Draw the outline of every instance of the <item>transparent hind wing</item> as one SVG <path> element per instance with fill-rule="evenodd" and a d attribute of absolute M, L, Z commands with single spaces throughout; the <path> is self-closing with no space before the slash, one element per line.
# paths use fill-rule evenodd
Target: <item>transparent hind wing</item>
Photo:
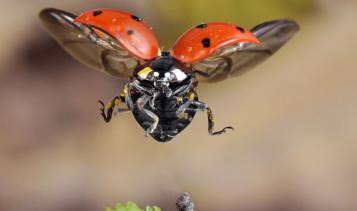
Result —
<path fill-rule="evenodd" d="M 49 8 L 41 11 L 39 16 L 42 23 L 55 40 L 72 56 L 82 63 L 96 70 L 107 73 L 115 77 L 123 79 L 128 79 L 131 75 L 132 71 L 134 71 L 140 60 L 130 55 L 128 51 L 123 48 L 118 41 L 106 33 L 98 29 L 72 21 L 76 18 L 76 15 L 56 9 Z"/>

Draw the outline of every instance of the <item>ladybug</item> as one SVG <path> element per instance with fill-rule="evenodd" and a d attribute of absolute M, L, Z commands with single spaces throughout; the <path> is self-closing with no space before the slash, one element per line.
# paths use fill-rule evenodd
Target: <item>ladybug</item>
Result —
<path fill-rule="evenodd" d="M 115 97 L 106 105 L 100 100 L 100 112 L 105 122 L 109 122 L 115 113 L 131 111 L 135 119 L 148 135 L 160 142 L 168 142 L 189 125 L 197 112 L 202 111 L 207 113 L 208 119 L 208 131 L 210 135 L 218 135 L 234 128 L 228 127 L 215 131 L 212 110 L 207 104 L 199 100 L 196 90 L 198 82 L 217 82 L 228 78 L 240 75 L 265 60 L 272 55 L 290 39 L 298 31 L 299 27 L 293 20 L 276 20 L 263 23 L 251 29 L 243 28 L 234 24 L 222 23 L 202 23 L 185 32 L 176 42 L 170 52 L 161 51 L 158 41 L 148 25 L 140 18 L 128 12 L 111 9 L 99 9 L 87 11 L 77 16 L 68 12 L 52 8 L 48 8 L 41 11 L 39 15 L 41 21 L 48 31 L 65 50 L 75 58 L 84 64 L 118 78 L 128 80 L 121 94 Z"/>

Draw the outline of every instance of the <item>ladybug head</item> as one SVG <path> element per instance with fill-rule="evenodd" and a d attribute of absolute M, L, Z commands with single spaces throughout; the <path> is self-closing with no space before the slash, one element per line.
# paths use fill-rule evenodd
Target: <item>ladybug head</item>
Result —
<path fill-rule="evenodd" d="M 147 64 L 142 69 L 137 71 L 136 78 L 141 81 L 150 82 L 157 91 L 164 93 L 168 97 L 170 97 L 174 91 L 170 88 L 179 85 L 187 80 L 192 77 L 183 70 L 183 65 L 168 54 L 164 52 L 161 56 L 151 61 Z"/>
<path fill-rule="evenodd" d="M 162 55 L 164 56 L 159 57 L 151 62 L 151 65 L 150 65 L 152 69 L 160 74 L 160 77 L 162 77 L 166 74 L 164 73 L 170 72 L 171 68 L 172 70 L 174 66 L 175 66 L 173 58 L 171 56 L 164 54 Z"/>

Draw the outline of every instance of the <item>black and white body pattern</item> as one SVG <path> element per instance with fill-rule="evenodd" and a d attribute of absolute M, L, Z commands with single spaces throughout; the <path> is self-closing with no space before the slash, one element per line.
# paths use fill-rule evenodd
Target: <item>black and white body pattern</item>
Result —
<path fill-rule="evenodd" d="M 226 127 L 218 131 L 213 131 L 214 123 L 212 112 L 208 105 L 199 101 L 195 91 L 196 79 L 194 74 L 187 74 L 184 66 L 174 59 L 167 53 L 162 53 L 164 55 L 138 68 L 134 73 L 131 81 L 127 83 L 123 92 L 119 97 L 115 97 L 105 108 L 104 103 L 100 100 L 102 115 L 106 122 L 110 122 L 114 109 L 115 105 L 119 105 L 121 102 L 126 104 L 127 108 L 132 112 L 136 120 L 146 132 L 146 134 L 151 136 L 156 140 L 162 142 L 169 141 L 189 125 L 198 111 L 203 111 L 207 112 L 209 131 L 210 136 L 224 133 L 228 129 L 234 129 L 231 127 Z M 120 112 L 125 110 L 116 110 Z"/>

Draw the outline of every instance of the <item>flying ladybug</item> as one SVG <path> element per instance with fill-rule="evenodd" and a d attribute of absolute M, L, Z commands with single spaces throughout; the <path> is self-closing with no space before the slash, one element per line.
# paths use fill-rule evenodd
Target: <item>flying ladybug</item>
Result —
<path fill-rule="evenodd" d="M 199 82 L 216 82 L 240 75 L 265 60 L 272 55 L 290 39 L 298 31 L 299 27 L 293 20 L 276 20 L 263 23 L 251 29 L 243 28 L 234 24 L 216 22 L 210 23 L 202 23 L 185 32 L 176 42 L 170 52 L 161 51 L 160 46 L 150 27 L 140 18 L 128 12 L 111 9 L 99 9 L 87 11 L 78 16 L 62 10 L 48 8 L 41 11 L 39 15 L 41 22 L 57 42 L 71 55 L 83 64 L 110 75 L 128 81 L 120 94 L 112 99 L 107 105 L 100 101 L 100 112 L 105 122 L 109 122 L 114 114 L 126 111 L 131 111 L 135 119 L 148 135 L 160 142 L 168 142 L 189 125 L 197 112 L 206 112 L 208 119 L 208 135 L 219 135 L 234 127 L 225 127 L 220 130 L 214 130 L 214 122 L 212 110 L 207 104 L 199 100 L 196 89 Z"/>

